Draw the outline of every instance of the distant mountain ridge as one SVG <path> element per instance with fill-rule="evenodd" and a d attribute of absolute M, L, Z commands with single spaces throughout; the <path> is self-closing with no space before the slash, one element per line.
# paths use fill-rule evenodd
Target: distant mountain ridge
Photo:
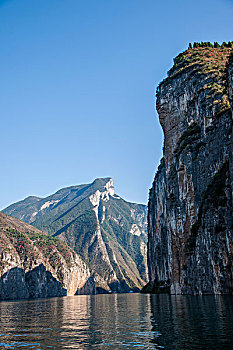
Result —
<path fill-rule="evenodd" d="M 18 218 L 64 241 L 80 255 L 89 266 L 91 272 L 95 274 L 97 288 L 101 291 L 111 290 L 119 292 L 127 291 L 131 289 L 137 290 L 143 286 L 147 279 L 146 247 L 147 239 L 147 223 L 146 218 L 147 212 L 146 205 L 127 202 L 115 193 L 112 178 L 100 178 L 95 180 L 90 184 L 85 184 L 64 188 L 45 198 L 31 196 L 4 209 L 4 213 Z"/>

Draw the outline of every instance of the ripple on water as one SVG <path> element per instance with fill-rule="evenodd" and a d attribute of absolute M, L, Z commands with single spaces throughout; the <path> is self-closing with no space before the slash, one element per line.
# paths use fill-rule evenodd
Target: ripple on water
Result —
<path fill-rule="evenodd" d="M 186 349 L 194 350 L 207 349 L 232 349 L 233 337 L 233 306 L 232 297 L 194 297 L 158 295 L 154 296 L 135 294 L 125 294 L 117 295 L 81 296 L 13 302 L 0 302 L 0 308 L 1 318 L 0 349 L 34 349 L 38 350 L 49 349 L 61 350 L 66 349 L 78 349 L 82 350 L 91 349 L 155 349 L 179 350 Z"/>

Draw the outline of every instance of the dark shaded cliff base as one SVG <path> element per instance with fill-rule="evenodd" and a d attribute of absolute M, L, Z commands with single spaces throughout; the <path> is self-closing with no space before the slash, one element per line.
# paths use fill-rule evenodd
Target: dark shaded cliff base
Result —
<path fill-rule="evenodd" d="M 5 300 L 35 298 L 55 297 L 67 295 L 67 290 L 63 288 L 61 283 L 54 278 L 50 272 L 46 270 L 45 266 L 41 264 L 30 271 L 26 273 L 23 269 L 16 267 L 9 270 L 3 274 L 0 280 L 0 300 Z"/>
<path fill-rule="evenodd" d="M 169 71 L 168 76 L 158 87 L 156 104 L 160 122 L 164 132 L 164 150 L 162 159 L 150 191 L 148 209 L 148 250 L 149 284 L 142 290 L 159 294 L 164 289 L 173 294 L 233 294 L 233 220 L 232 205 L 233 183 L 232 101 L 233 81 L 232 47 L 205 47 L 201 47 L 191 48 L 175 58 L 173 68 Z"/>
<path fill-rule="evenodd" d="M 170 285 L 169 285 L 163 281 L 156 281 L 156 279 L 153 283 L 149 282 L 141 289 L 140 293 L 145 294 L 170 294 Z"/>
<path fill-rule="evenodd" d="M 63 242 L 58 239 L 51 237 L 35 228 L 17 219 L 4 214 L 0 212 L 0 300 L 11 300 L 31 298 L 58 297 L 67 295 L 82 294 L 95 294 L 96 291 L 94 279 L 86 265 L 76 253 Z"/>

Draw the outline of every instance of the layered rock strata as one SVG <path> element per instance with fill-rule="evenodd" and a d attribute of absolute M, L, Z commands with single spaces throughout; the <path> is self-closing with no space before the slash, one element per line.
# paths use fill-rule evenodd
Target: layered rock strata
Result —
<path fill-rule="evenodd" d="M 93 279 L 87 266 L 77 254 L 64 243 L 57 239 L 51 237 L 33 227 L 7 215 L 0 213 L 0 300 L 12 300 L 30 298 L 37 298 L 50 297 L 80 294 L 95 294 L 95 284 Z"/>
<path fill-rule="evenodd" d="M 158 87 L 156 104 L 160 122 L 164 133 L 164 142 L 163 157 L 155 177 L 149 197 L 148 214 L 148 255 L 149 277 L 150 282 L 144 290 L 155 292 L 169 292 L 173 294 L 233 294 L 233 225 L 232 206 L 233 182 L 232 102 L 233 80 L 232 49 L 224 47 L 214 48 L 199 47 L 185 51 L 175 59 L 173 68 L 169 71 L 168 76 Z"/>

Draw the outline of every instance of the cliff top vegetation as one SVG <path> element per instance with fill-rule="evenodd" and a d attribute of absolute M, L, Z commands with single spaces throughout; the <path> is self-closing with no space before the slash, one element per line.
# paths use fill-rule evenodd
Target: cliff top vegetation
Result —
<path fill-rule="evenodd" d="M 157 96 L 163 83 L 169 84 L 172 83 L 173 79 L 181 75 L 181 74 L 191 72 L 193 77 L 192 80 L 194 84 L 198 84 L 198 94 L 202 91 L 207 91 L 205 97 L 208 101 L 209 107 L 214 106 L 215 115 L 220 114 L 230 108 L 229 101 L 226 92 L 226 69 L 233 55 L 233 41 L 220 44 L 216 42 L 213 44 L 209 42 L 205 42 L 190 44 L 187 50 L 181 53 L 176 57 L 174 59 L 174 65 L 168 72 L 168 77 L 159 84 L 156 94 Z M 197 78 L 199 75 L 201 79 Z"/>
<path fill-rule="evenodd" d="M 200 43 L 194 42 L 193 46 L 190 42 L 188 49 L 180 54 L 174 58 L 174 66 L 170 69 L 168 73 L 168 77 L 173 77 L 179 73 L 184 69 L 190 68 L 190 67 L 198 65 L 202 73 L 214 73 L 218 75 L 224 73 L 228 62 L 230 57 L 233 52 L 233 42 L 223 42 L 221 45 L 216 42 L 213 45 L 209 42 L 202 42 Z"/>
<path fill-rule="evenodd" d="M 19 256 L 26 270 L 32 268 L 32 265 L 37 265 L 37 261 L 41 261 L 41 258 L 46 265 L 48 264 L 56 271 L 65 262 L 69 266 L 75 257 L 75 253 L 63 242 L 56 238 L 50 236 L 25 223 L 23 223 L 16 218 L 12 218 L 6 214 L 0 213 L 0 255 L 1 259 L 0 268 L 0 275 L 2 270 L 2 260 L 7 253 L 10 252 L 14 255 Z"/>

